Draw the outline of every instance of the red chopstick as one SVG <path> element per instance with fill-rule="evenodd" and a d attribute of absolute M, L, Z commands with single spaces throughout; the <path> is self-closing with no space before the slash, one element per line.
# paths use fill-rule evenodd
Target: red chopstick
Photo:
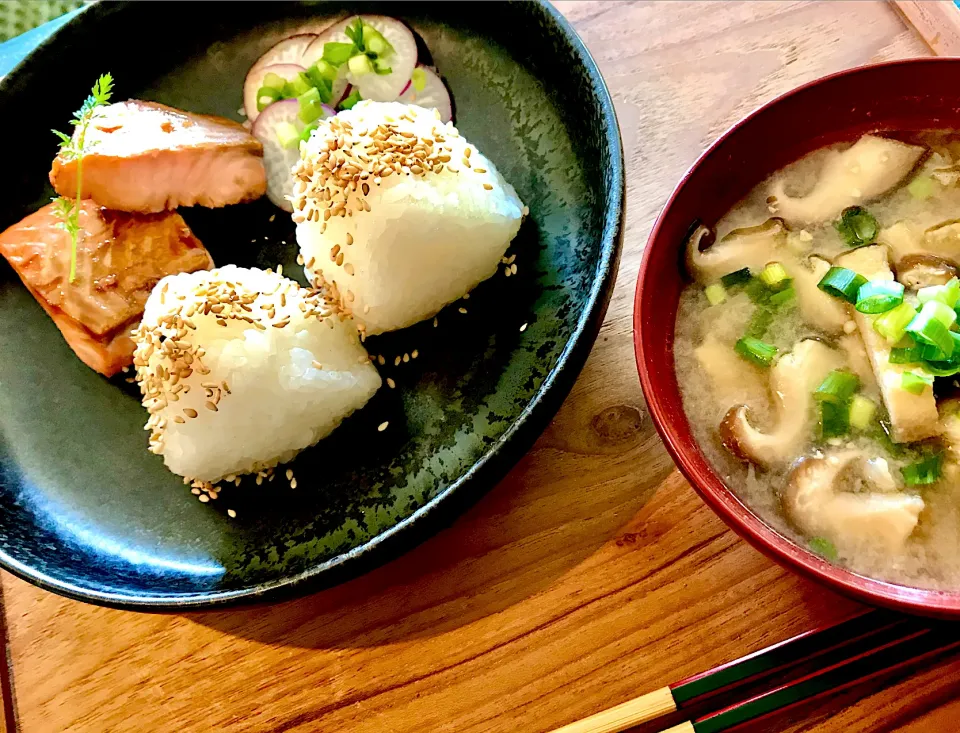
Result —
<path fill-rule="evenodd" d="M 960 643 L 960 629 L 876 609 L 826 628 L 803 633 L 732 662 L 693 676 L 558 729 L 555 733 L 615 733 L 643 723 L 666 722 L 680 711 L 695 721 L 682 724 L 677 730 L 713 733 L 792 707 L 807 699 L 838 689 L 846 689 L 861 680 L 869 679 L 906 664 L 914 658 L 950 650 Z M 944 630 L 943 635 L 930 633 L 932 628 Z M 777 687 L 769 689 L 773 677 Z M 756 689 L 765 683 L 767 689 Z"/>
<path fill-rule="evenodd" d="M 945 639 L 938 628 L 926 628 L 910 632 L 906 637 L 894 640 L 769 691 L 697 719 L 686 725 L 676 726 L 675 731 L 691 730 L 695 733 L 719 733 L 749 722 L 754 722 L 775 713 L 780 714 L 826 694 L 833 694 L 932 657 L 960 648 L 960 630 L 952 630 Z"/>

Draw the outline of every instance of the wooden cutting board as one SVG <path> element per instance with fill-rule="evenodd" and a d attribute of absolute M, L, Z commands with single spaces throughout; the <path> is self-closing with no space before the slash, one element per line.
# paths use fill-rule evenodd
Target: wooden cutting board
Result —
<path fill-rule="evenodd" d="M 9 662 L 20 730 L 28 732 L 182 731 L 456 731 L 489 732 L 544 731 L 813 627 L 853 615 L 860 607 L 785 572 L 738 539 L 703 504 L 670 464 L 645 411 L 634 364 L 631 330 L 633 292 L 640 256 L 652 223 L 676 181 L 711 140 L 749 110 L 790 88 L 824 74 L 866 62 L 931 53 L 891 6 L 882 2 L 627 3 L 616 2 L 560 2 L 598 61 L 617 102 L 628 164 L 628 225 L 619 283 L 598 343 L 575 389 L 546 433 L 509 477 L 452 527 L 400 559 L 349 584 L 296 602 L 226 613 L 156 616 L 108 610 L 62 599 L 2 575 Z M 960 710 L 960 660 L 938 664 L 863 700 L 843 697 L 785 725 L 790 731 L 955 731 Z"/>

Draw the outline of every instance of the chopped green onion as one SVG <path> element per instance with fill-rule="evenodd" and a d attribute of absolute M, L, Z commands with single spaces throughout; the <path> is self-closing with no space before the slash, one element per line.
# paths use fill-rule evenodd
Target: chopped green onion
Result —
<path fill-rule="evenodd" d="M 795 295 L 795 290 L 791 287 L 787 287 L 787 288 L 771 295 L 769 298 L 769 303 L 774 306 L 780 306 L 792 300 Z"/>
<path fill-rule="evenodd" d="M 777 262 L 772 262 L 766 266 L 759 276 L 760 280 L 769 287 L 774 288 L 781 283 L 788 279 L 788 274 L 782 265 Z"/>
<path fill-rule="evenodd" d="M 932 301 L 936 301 L 941 303 L 950 308 L 955 308 L 960 298 L 960 279 L 954 277 L 949 281 L 943 285 L 925 287 L 920 289 L 917 294 L 919 301 L 923 304 Z"/>
<path fill-rule="evenodd" d="M 949 329 L 957 322 L 957 314 L 952 308 L 937 300 L 933 300 L 923 304 L 920 314 L 923 315 L 926 311 Z"/>
<path fill-rule="evenodd" d="M 364 31 L 367 27 L 359 16 L 354 19 L 343 32 L 350 38 L 357 47 L 362 48 L 364 37 Z"/>
<path fill-rule="evenodd" d="M 282 92 L 287 82 L 287 80 L 275 73 L 269 72 L 264 77 L 262 81 L 262 86 L 274 89 L 278 92 Z"/>
<path fill-rule="evenodd" d="M 381 75 L 388 75 L 392 73 L 392 67 L 388 66 L 386 62 L 382 59 L 377 58 L 373 63 L 376 74 Z"/>
<path fill-rule="evenodd" d="M 947 360 L 948 357 L 938 347 L 922 343 L 914 343 L 910 346 L 891 349 L 889 358 L 889 362 L 895 364 L 911 364 L 931 361 L 940 362 Z M 957 347 L 955 343 L 955 356 Z M 960 333 L 956 335 L 960 338 Z"/>
<path fill-rule="evenodd" d="M 949 335 L 953 342 L 954 351 L 949 357 L 936 347 L 924 346 L 923 361 L 924 370 L 936 376 L 950 376 L 960 373 L 960 333 L 950 331 Z"/>
<path fill-rule="evenodd" d="M 299 140 L 304 141 L 308 141 L 311 135 L 314 130 L 318 129 L 318 124 L 315 122 L 306 126 L 299 136 Z"/>
<path fill-rule="evenodd" d="M 762 339 L 770 325 L 772 324 L 774 316 L 772 310 L 762 307 L 755 308 L 755 310 L 747 326 L 746 335 L 756 339 Z"/>
<path fill-rule="evenodd" d="M 852 426 L 861 431 L 867 430 L 870 426 L 873 420 L 877 406 L 873 401 L 859 394 L 853 396 L 850 404 L 848 420 Z"/>
<path fill-rule="evenodd" d="M 856 374 L 843 370 L 833 370 L 827 375 L 813 394 L 815 399 L 822 402 L 831 402 L 837 404 L 846 403 L 855 392 L 859 389 L 860 381 Z"/>
<path fill-rule="evenodd" d="M 351 94 L 339 103 L 338 109 L 343 110 L 351 109 L 362 99 L 358 90 L 354 89 Z"/>
<path fill-rule="evenodd" d="M 393 47 L 380 32 L 368 25 L 364 25 L 363 44 L 366 52 L 371 53 L 378 57 L 383 57 L 391 55 L 394 51 Z"/>
<path fill-rule="evenodd" d="M 332 100 L 332 87 L 325 84 L 316 87 L 321 101 L 324 105 L 329 104 Z"/>
<path fill-rule="evenodd" d="M 813 552 L 831 561 L 836 561 L 838 556 L 837 551 L 833 543 L 828 539 L 821 537 L 814 537 L 809 540 L 808 545 Z"/>
<path fill-rule="evenodd" d="M 715 306 L 724 303 L 727 298 L 725 289 L 722 284 L 716 283 L 705 288 L 705 294 L 708 301 L 711 306 Z"/>
<path fill-rule="evenodd" d="M 922 346 L 915 345 L 908 347 L 892 348 L 888 360 L 892 364 L 911 364 L 923 362 L 922 355 Z"/>
<path fill-rule="evenodd" d="M 362 47 L 363 41 L 363 36 L 365 25 L 360 17 L 358 15 L 344 30 L 344 34 L 347 35 L 356 46 Z"/>
<path fill-rule="evenodd" d="M 338 67 L 349 61 L 352 56 L 356 53 L 356 46 L 352 43 L 340 43 L 330 42 L 324 44 L 322 56 L 323 60 L 335 67 Z"/>
<path fill-rule="evenodd" d="M 307 72 L 308 76 L 315 80 L 322 80 L 326 82 L 332 82 L 337 77 L 337 68 L 322 58 L 320 58 L 315 63 Z"/>
<path fill-rule="evenodd" d="M 729 288 L 748 282 L 751 278 L 751 274 L 749 268 L 742 268 L 742 269 L 729 273 L 723 276 L 720 281 L 724 287 Z"/>
<path fill-rule="evenodd" d="M 891 344 L 896 344 L 901 340 L 906 332 L 907 327 L 917 315 L 916 308 L 905 302 L 876 318 L 874 322 L 874 329 Z"/>
<path fill-rule="evenodd" d="M 318 91 L 323 102 L 328 103 L 332 97 L 332 82 L 320 75 L 315 66 L 307 70 L 306 74 L 312 84 Z"/>
<path fill-rule="evenodd" d="M 935 184 L 932 178 L 927 176 L 918 176 L 908 184 L 907 189 L 912 197 L 919 200 L 924 200 L 929 198 L 935 194 Z"/>
<path fill-rule="evenodd" d="M 776 347 L 753 337 L 746 336 L 737 341 L 735 348 L 736 353 L 748 360 L 758 365 L 766 367 L 770 366 L 778 351 Z"/>
<path fill-rule="evenodd" d="M 368 52 L 375 54 L 377 56 L 387 55 L 391 48 L 389 43 L 387 43 L 383 36 L 378 33 L 368 40 L 365 45 Z"/>
<path fill-rule="evenodd" d="M 943 377 L 954 376 L 960 373 L 960 361 L 951 360 L 947 361 L 939 361 L 929 360 L 924 362 L 923 366 L 924 370 L 937 377 Z"/>
<path fill-rule="evenodd" d="M 855 308 L 859 312 L 869 314 L 877 314 L 886 312 L 898 306 L 903 302 L 904 286 L 898 282 L 878 280 L 865 283 L 858 291 Z"/>
<path fill-rule="evenodd" d="M 283 148 L 292 148 L 299 144 L 300 139 L 300 134 L 294 125 L 288 122 L 282 122 L 277 124 L 276 131 L 277 138 Z"/>
<path fill-rule="evenodd" d="M 949 330 L 938 320 L 934 318 L 924 319 L 921 314 L 910 323 L 906 330 L 917 340 L 936 347 L 942 351 L 947 358 L 952 355 L 954 346 Z"/>
<path fill-rule="evenodd" d="M 422 68 L 416 67 L 412 73 L 411 78 L 411 83 L 415 91 L 419 92 L 424 90 L 426 86 L 427 78 L 425 73 Z"/>
<path fill-rule="evenodd" d="M 840 267 L 831 267 L 818 284 L 818 288 L 829 294 L 843 299 L 851 303 L 856 303 L 859 290 L 868 281 L 864 277 L 846 268 Z"/>
<path fill-rule="evenodd" d="M 767 303 L 773 291 L 759 278 L 752 278 L 746 283 L 745 290 L 746 294 L 752 302 L 759 304 Z"/>
<path fill-rule="evenodd" d="M 909 486 L 914 486 L 931 484 L 935 482 L 939 479 L 941 473 L 942 459 L 942 453 L 938 452 L 930 455 L 916 462 L 902 467 L 901 471 L 905 484 Z"/>
<path fill-rule="evenodd" d="M 299 105 L 299 110 L 298 115 L 300 120 L 306 124 L 312 123 L 323 115 L 323 110 L 319 92 L 316 88 L 312 87 L 307 92 L 297 97 Z"/>
<path fill-rule="evenodd" d="M 910 393 L 916 395 L 922 394 L 927 387 L 932 387 L 934 379 L 933 376 L 929 376 L 909 371 L 902 373 L 901 382 L 901 388 Z"/>
<path fill-rule="evenodd" d="M 298 72 L 296 76 L 287 82 L 284 88 L 284 97 L 289 98 L 296 98 L 305 94 L 310 90 L 315 88 L 308 76 L 302 72 Z"/>
<path fill-rule="evenodd" d="M 953 353 L 955 341 L 951 338 L 949 329 L 956 320 L 956 314 L 952 309 L 937 301 L 930 301 L 924 305 L 920 312 L 909 324 L 906 328 L 906 332 L 913 336 L 916 341 L 934 346 L 940 349 L 948 359 Z"/>
<path fill-rule="evenodd" d="M 820 403 L 820 430 L 821 438 L 825 440 L 832 438 L 845 436 L 849 431 L 849 406 L 845 403 L 837 403 L 828 401 L 824 401 Z"/>
<path fill-rule="evenodd" d="M 257 108 L 260 113 L 268 106 L 274 102 L 282 98 L 282 93 L 272 87 L 262 86 L 257 93 Z"/>
<path fill-rule="evenodd" d="M 856 247 L 872 243 L 875 239 L 879 229 L 875 217 L 862 207 L 853 205 L 842 212 L 840 218 L 834 225 L 843 240 L 850 246 Z"/>
<path fill-rule="evenodd" d="M 348 62 L 348 70 L 355 76 L 359 76 L 371 73 L 375 70 L 372 61 L 364 54 L 359 54 L 350 58 Z"/>

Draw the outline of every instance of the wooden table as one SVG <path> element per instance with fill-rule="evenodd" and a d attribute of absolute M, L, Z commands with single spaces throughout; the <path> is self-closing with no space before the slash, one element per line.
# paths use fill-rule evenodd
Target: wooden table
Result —
<path fill-rule="evenodd" d="M 635 370 L 631 333 L 633 290 L 642 249 L 655 216 L 677 179 L 714 137 L 755 106 L 824 73 L 872 61 L 930 53 L 884 2 L 760 3 L 565 2 L 560 4 L 598 60 L 617 102 L 628 164 L 628 225 L 619 280 L 606 322 L 585 371 L 551 427 L 508 478 L 451 528 L 400 559 L 362 578 L 309 598 L 264 609 L 178 616 L 143 615 L 104 609 L 58 598 L 5 574 L 2 583 L 17 718 L 22 732 L 85 731 L 545 731 L 809 628 L 855 614 L 859 606 L 787 573 L 742 542 L 711 513 L 673 468 L 646 413 Z M 947 661 L 847 707 L 834 705 L 789 728 L 796 731 L 958 730 L 960 661 Z"/>

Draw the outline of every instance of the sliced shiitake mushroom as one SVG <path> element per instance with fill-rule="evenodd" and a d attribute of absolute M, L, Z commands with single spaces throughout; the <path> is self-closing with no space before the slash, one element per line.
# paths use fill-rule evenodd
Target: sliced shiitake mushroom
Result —
<path fill-rule="evenodd" d="M 715 243 L 713 232 L 704 225 L 698 226 L 687 242 L 685 261 L 688 272 L 696 281 L 705 284 L 715 282 L 725 275 L 747 267 L 753 272 L 759 272 L 766 264 L 776 259 L 775 253 L 786 237 L 786 228 L 781 219 L 772 218 L 761 225 L 733 230 Z"/>
<path fill-rule="evenodd" d="M 960 267 L 950 259 L 929 253 L 916 253 L 903 256 L 896 265 L 897 280 L 909 289 L 915 290 L 925 287 L 945 284 L 954 277 L 960 275 Z"/>
<path fill-rule="evenodd" d="M 747 406 L 743 405 L 733 406 L 721 421 L 719 432 L 723 445 L 736 456 L 766 468 L 783 465 L 798 453 L 809 438 L 816 419 L 813 407 L 813 392 L 829 372 L 842 366 L 843 360 L 839 353 L 817 340 L 806 339 L 799 342 L 770 369 L 770 390 L 773 395 L 777 421 L 768 432 L 760 431 L 750 423 Z"/>
<path fill-rule="evenodd" d="M 782 504 L 785 514 L 796 527 L 806 535 L 823 537 L 835 543 L 868 543 L 881 545 L 889 551 L 901 551 L 916 526 L 925 502 L 920 496 L 897 491 L 887 464 L 870 458 L 859 450 L 845 450 L 830 453 L 824 456 L 807 457 L 800 459 L 786 478 L 782 496 Z M 855 472 L 864 488 L 875 489 L 856 492 L 844 491 L 841 486 L 850 480 L 842 475 Z"/>
<path fill-rule="evenodd" d="M 852 146 L 842 151 L 832 150 L 828 152 L 816 183 L 806 196 L 795 198 L 786 195 L 784 177 L 775 178 L 770 193 L 775 197 L 778 214 L 792 226 L 816 223 L 831 220 L 847 207 L 878 197 L 898 184 L 915 166 L 925 151 L 923 147 L 873 135 L 864 135 Z"/>

